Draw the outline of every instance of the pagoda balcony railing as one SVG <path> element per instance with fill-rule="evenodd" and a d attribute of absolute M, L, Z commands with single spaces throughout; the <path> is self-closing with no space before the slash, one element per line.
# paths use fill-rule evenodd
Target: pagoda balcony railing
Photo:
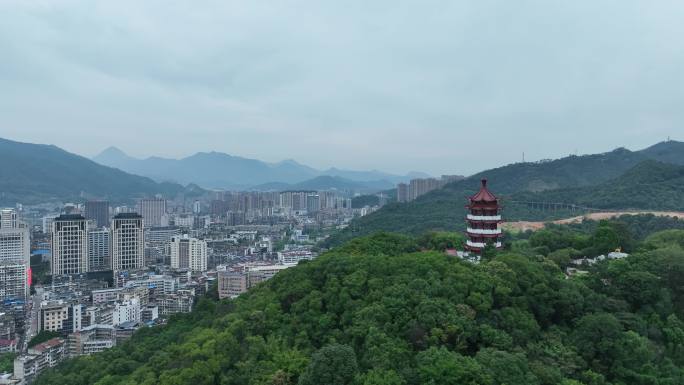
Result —
<path fill-rule="evenodd" d="M 487 243 L 481 242 L 473 242 L 469 240 L 467 242 L 466 240 L 466 245 L 473 248 L 484 249 L 487 245 Z M 502 243 L 500 242 L 492 243 L 492 245 L 498 248 L 502 247 Z"/>
<path fill-rule="evenodd" d="M 500 229 L 483 229 L 467 228 L 467 232 L 473 234 L 493 235 L 497 235 L 502 234 L 502 230 Z"/>
<path fill-rule="evenodd" d="M 500 221 L 501 219 L 501 215 L 489 216 L 483 216 L 468 214 L 467 217 L 468 220 L 477 221 Z"/>

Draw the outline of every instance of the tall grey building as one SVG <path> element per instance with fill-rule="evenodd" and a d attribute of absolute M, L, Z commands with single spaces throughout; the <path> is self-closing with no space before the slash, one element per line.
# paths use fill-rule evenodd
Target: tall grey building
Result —
<path fill-rule="evenodd" d="M 88 271 L 87 232 L 88 230 L 87 221 L 81 214 L 62 214 L 53 221 L 51 245 L 52 243 L 52 248 L 51 271 L 52 275 L 64 275 L 84 273 Z"/>
<path fill-rule="evenodd" d="M 0 261 L 0 301 L 4 301 L 10 299 L 17 299 L 26 300 L 29 294 L 28 273 L 28 266 L 24 263 L 18 260 L 14 261 Z"/>
<path fill-rule="evenodd" d="M 30 264 L 30 233 L 28 227 L 19 221 L 17 212 L 12 209 L 2 209 L 0 212 L 0 301 L 12 298 L 26 299 L 28 295 L 29 284 L 28 280 L 28 271 Z"/>
<path fill-rule="evenodd" d="M 317 194 L 308 194 L 306 198 L 306 208 L 308 213 L 310 214 L 317 213 L 320 209 L 320 196 Z"/>
<path fill-rule="evenodd" d="M 409 199 L 408 186 L 406 183 L 399 183 L 397 186 L 397 201 L 401 203 L 408 202 Z"/>
<path fill-rule="evenodd" d="M 109 228 L 99 228 L 99 229 L 88 230 L 88 251 L 89 271 L 104 271 L 112 269 L 111 250 L 111 233 Z"/>
<path fill-rule="evenodd" d="M 28 227 L 18 220 L 16 211 L 12 209 L 2 209 L 0 212 L 0 261 L 22 261 L 28 265 L 30 258 L 30 233 Z"/>
<path fill-rule="evenodd" d="M 86 219 L 95 221 L 97 227 L 105 227 L 109 226 L 109 201 L 87 201 L 85 204 L 85 215 Z"/>
<path fill-rule="evenodd" d="M 173 226 L 169 226 L 165 227 L 145 228 L 145 255 L 147 263 L 151 264 L 159 262 L 164 263 L 168 263 L 168 259 L 170 255 L 170 244 L 172 237 L 181 235 L 180 228 Z"/>
<path fill-rule="evenodd" d="M 139 212 L 142 216 L 144 220 L 144 227 L 158 227 L 162 225 L 162 218 L 166 213 L 166 200 L 158 198 L 152 199 L 144 199 L 140 200 L 139 205 Z"/>
<path fill-rule="evenodd" d="M 440 188 L 445 184 L 442 181 L 434 178 L 425 178 L 423 179 L 413 179 L 409 182 L 408 189 L 408 201 L 412 201 L 425 194 L 431 191 Z"/>
<path fill-rule="evenodd" d="M 133 270 L 144 268 L 144 242 L 143 217 L 136 213 L 121 213 L 114 217 L 111 224 L 112 238 L 111 244 L 112 266 L 114 271 Z"/>
<path fill-rule="evenodd" d="M 17 228 L 18 216 L 16 210 L 9 208 L 4 209 L 0 210 L 0 228 Z"/>

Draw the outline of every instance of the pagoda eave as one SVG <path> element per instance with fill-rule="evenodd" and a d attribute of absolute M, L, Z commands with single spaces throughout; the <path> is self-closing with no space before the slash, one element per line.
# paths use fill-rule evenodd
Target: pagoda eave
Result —
<path fill-rule="evenodd" d="M 466 219 L 466 222 L 469 223 L 477 223 L 481 224 L 482 223 L 495 224 L 499 224 L 505 222 L 501 219 L 497 220 L 478 220 Z"/>
<path fill-rule="evenodd" d="M 484 238 L 493 239 L 501 237 L 502 235 L 501 233 L 497 234 L 486 234 L 478 233 L 466 232 L 466 234 L 470 237 L 480 238 Z"/>

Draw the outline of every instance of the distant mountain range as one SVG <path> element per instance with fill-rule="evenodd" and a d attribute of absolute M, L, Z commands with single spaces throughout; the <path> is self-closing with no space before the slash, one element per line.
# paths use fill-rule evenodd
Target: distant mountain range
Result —
<path fill-rule="evenodd" d="M 218 152 L 200 152 L 182 159 L 174 159 L 155 157 L 140 159 L 129 156 L 116 147 L 109 147 L 92 159 L 96 162 L 128 172 L 149 177 L 158 181 L 169 181 L 183 184 L 194 183 L 205 188 L 242 190 L 255 189 L 268 189 L 268 187 L 295 185 L 313 179 L 309 184 L 320 183 L 313 178 L 322 176 L 337 177 L 353 182 L 363 182 L 360 187 L 367 189 L 382 182 L 383 187 L 414 178 L 427 177 L 427 174 L 414 172 L 406 175 L 395 175 L 375 170 L 367 171 L 356 171 L 333 168 L 325 170 L 318 170 L 291 160 L 274 163 L 269 163 L 254 159 L 240 157 Z"/>
<path fill-rule="evenodd" d="M 493 192 L 509 200 L 505 212 L 509 220 L 529 219 L 534 215 L 538 215 L 537 220 L 544 220 L 547 213 L 533 213 L 510 202 L 530 200 L 579 204 L 599 208 L 679 209 L 684 195 L 684 186 L 679 175 L 680 168 L 651 161 L 665 162 L 677 165 L 684 165 L 684 142 L 669 141 L 660 143 L 640 151 L 630 151 L 621 147 L 608 153 L 580 156 L 571 156 L 551 161 L 513 164 L 485 171 L 426 194 L 411 202 L 390 204 L 369 215 L 353 220 L 348 228 L 330 238 L 330 245 L 338 244 L 353 237 L 384 231 L 418 234 L 434 230 L 463 230 L 466 198 L 476 191 L 482 178 L 488 178 Z M 644 196 L 653 196 L 663 204 L 646 204 Z"/>
<path fill-rule="evenodd" d="M 158 183 L 149 178 L 130 174 L 115 168 L 103 166 L 88 159 L 68 152 L 55 146 L 17 142 L 0 138 L 0 192 L 0 204 L 24 203 L 28 204 L 56 200 L 65 201 L 92 198 L 105 198 L 116 202 L 160 194 L 170 198 L 180 194 L 195 195 L 205 192 L 196 186 L 190 185 L 186 187 L 173 183 Z"/>

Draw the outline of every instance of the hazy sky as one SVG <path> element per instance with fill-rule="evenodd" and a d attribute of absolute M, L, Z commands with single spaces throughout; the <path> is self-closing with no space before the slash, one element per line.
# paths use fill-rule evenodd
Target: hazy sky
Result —
<path fill-rule="evenodd" d="M 89 157 L 112 144 L 135 156 L 159 155 L 176 157 L 212 150 L 270 161 L 292 158 L 315 167 L 374 168 L 393 172 L 468 173 L 519 160 L 523 151 L 529 160 L 606 151 L 622 146 L 636 150 L 669 137 L 684 138 L 684 0 L 455 1 L 419 0 L 270 1 L 70 0 L 52 1 L 0 0 L 0 138 L 53 144 Z"/>

